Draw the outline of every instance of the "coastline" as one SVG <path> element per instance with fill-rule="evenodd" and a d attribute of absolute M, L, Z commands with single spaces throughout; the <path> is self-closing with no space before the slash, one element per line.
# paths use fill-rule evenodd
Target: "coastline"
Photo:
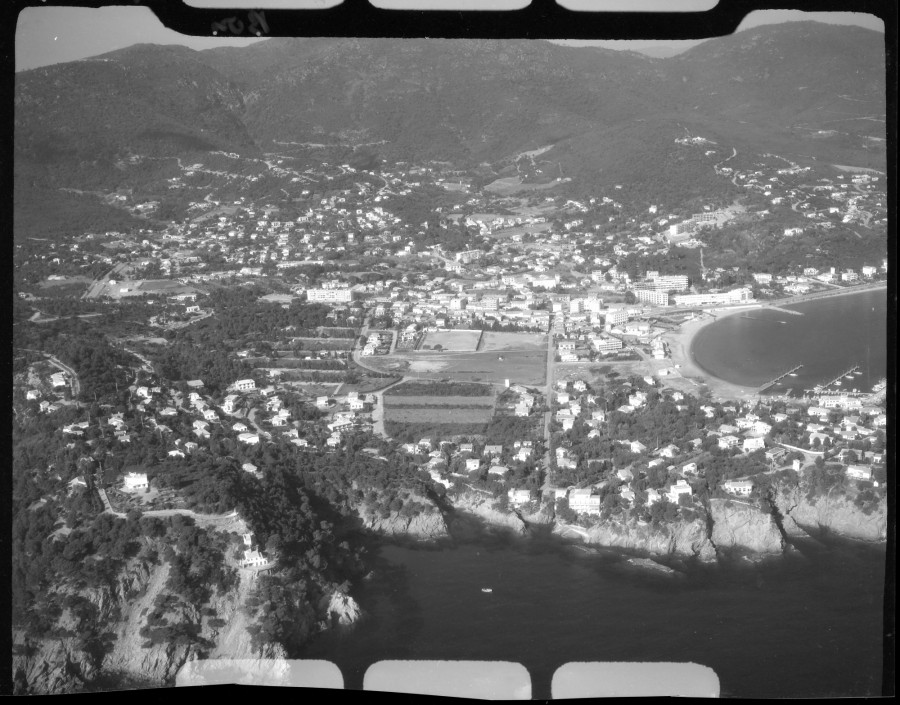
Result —
<path fill-rule="evenodd" d="M 713 399 L 724 401 L 731 400 L 750 400 L 758 395 L 758 388 L 735 384 L 715 377 L 702 368 L 695 362 L 691 353 L 693 342 L 700 330 L 718 320 L 751 310 L 748 306 L 712 316 L 706 313 L 697 318 L 683 323 L 677 330 L 664 334 L 664 338 L 668 344 L 672 362 L 676 375 L 694 384 L 698 393 L 701 387 L 705 386 Z"/>
<path fill-rule="evenodd" d="M 677 375 L 699 387 L 706 386 L 712 398 L 720 401 L 735 400 L 748 401 L 758 396 L 760 388 L 733 383 L 716 377 L 699 366 L 693 359 L 692 350 L 693 341 L 701 329 L 719 320 L 754 309 L 762 309 L 776 307 L 791 307 L 805 302 L 876 291 L 886 288 L 886 283 L 882 286 L 853 287 L 841 292 L 836 292 L 827 297 L 819 297 L 785 303 L 778 301 L 769 301 L 721 309 L 704 309 L 704 313 L 692 320 L 684 322 L 677 330 L 663 334 L 663 338 L 669 345 L 671 360 Z M 716 311 L 714 316 L 705 311 Z"/>

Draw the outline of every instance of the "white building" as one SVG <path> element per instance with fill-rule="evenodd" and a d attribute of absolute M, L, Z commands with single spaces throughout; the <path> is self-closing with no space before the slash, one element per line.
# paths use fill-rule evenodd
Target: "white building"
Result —
<path fill-rule="evenodd" d="M 129 472 L 124 477 L 123 491 L 132 491 L 142 489 L 146 489 L 149 487 L 148 480 L 146 473 L 141 473 Z"/>
<path fill-rule="evenodd" d="M 669 306 L 669 295 L 667 291 L 660 291 L 649 289 L 643 289 L 637 288 L 633 290 L 635 297 L 638 301 L 656 306 Z"/>
<path fill-rule="evenodd" d="M 744 452 L 751 452 L 765 448 L 765 440 L 761 437 L 755 437 L 753 438 L 747 438 L 743 440 L 742 448 Z"/>
<path fill-rule="evenodd" d="M 341 303 L 348 303 L 352 301 L 353 293 L 351 289 L 347 288 L 336 288 L 332 289 L 306 289 L 307 299 L 310 302 Z"/>
<path fill-rule="evenodd" d="M 243 379 L 235 382 L 234 387 L 239 391 L 251 391 L 256 389 L 255 381 L 252 379 Z"/>
<path fill-rule="evenodd" d="M 848 477 L 857 480 L 872 480 L 872 468 L 865 465 L 848 465 L 845 472 Z"/>
<path fill-rule="evenodd" d="M 685 480 L 681 479 L 672 485 L 666 495 L 668 499 L 671 503 L 678 504 L 679 498 L 683 495 L 687 495 L 689 498 L 692 494 L 692 488 Z"/>
<path fill-rule="evenodd" d="M 743 287 L 731 291 L 719 293 L 685 294 L 674 295 L 673 299 L 676 305 L 683 306 L 722 305 L 753 301 L 752 292 L 749 288 Z"/>
<path fill-rule="evenodd" d="M 728 493 L 741 496 L 748 496 L 751 494 L 753 487 L 752 481 L 748 480 L 742 480 L 740 481 L 726 481 L 723 485 L 723 489 Z"/>
<path fill-rule="evenodd" d="M 268 561 L 262 553 L 258 550 L 245 549 L 243 558 L 240 563 L 241 567 L 246 568 L 258 568 L 266 565 Z"/>
<path fill-rule="evenodd" d="M 531 493 L 529 490 L 517 489 L 510 489 L 508 493 L 509 502 L 514 506 L 518 506 L 529 503 L 531 500 Z"/>
<path fill-rule="evenodd" d="M 592 494 L 592 490 L 589 487 L 584 489 L 574 489 L 569 491 L 568 498 L 568 502 L 570 509 L 580 514 L 587 514 L 600 515 L 600 496 Z"/>

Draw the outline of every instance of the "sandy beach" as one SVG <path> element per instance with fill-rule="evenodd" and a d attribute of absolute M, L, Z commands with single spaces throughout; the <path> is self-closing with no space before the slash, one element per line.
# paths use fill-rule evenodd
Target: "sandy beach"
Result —
<path fill-rule="evenodd" d="M 690 353 L 693 339 L 702 328 L 717 320 L 749 310 L 761 306 L 753 306 L 715 312 L 715 316 L 705 313 L 690 321 L 683 323 L 678 330 L 664 334 L 663 338 L 668 343 L 672 364 L 675 369 L 676 378 L 680 376 L 693 384 L 694 393 L 700 393 L 703 386 L 708 389 L 713 399 L 720 400 L 751 400 L 758 395 L 758 388 L 738 385 L 714 377 L 698 366 L 694 361 Z"/>

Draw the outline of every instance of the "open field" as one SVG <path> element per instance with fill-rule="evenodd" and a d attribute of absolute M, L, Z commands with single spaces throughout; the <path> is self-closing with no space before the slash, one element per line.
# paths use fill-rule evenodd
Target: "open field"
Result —
<path fill-rule="evenodd" d="M 528 183 L 523 183 L 517 175 L 516 177 L 507 177 L 496 180 L 484 187 L 484 191 L 489 191 L 501 195 L 509 195 L 519 192 L 545 190 L 558 186 L 560 182 L 554 181 L 542 184 Z"/>
<path fill-rule="evenodd" d="M 38 286 L 42 288 L 49 288 L 63 286 L 78 286 L 82 289 L 93 281 L 88 277 L 81 275 L 77 275 L 58 280 L 52 280 L 48 279 L 39 283 Z"/>
<path fill-rule="evenodd" d="M 439 344 L 444 351 L 451 352 L 474 352 L 478 345 L 482 332 L 477 330 L 452 330 L 448 331 L 427 332 L 420 349 L 424 349 L 427 347 L 433 348 Z"/>
<path fill-rule="evenodd" d="M 528 386 L 540 386 L 544 384 L 546 365 L 546 350 L 508 352 L 500 355 L 494 352 L 454 353 L 405 353 L 397 355 L 367 358 L 367 365 L 380 371 L 409 376 L 418 376 L 425 379 L 448 379 L 454 381 L 470 381 L 503 385 L 505 379 Z"/>
<path fill-rule="evenodd" d="M 169 294 L 190 293 L 197 292 L 194 287 L 184 285 L 179 282 L 170 280 L 116 280 L 116 284 L 112 285 L 107 282 L 102 282 L 100 291 L 95 295 L 105 295 L 116 299 L 131 296 L 141 296 L 146 294 L 161 293 Z"/>
<path fill-rule="evenodd" d="M 538 333 L 509 333 L 487 332 L 483 336 L 478 352 L 486 352 L 524 350 L 547 350 L 547 335 Z"/>
<path fill-rule="evenodd" d="M 523 235 L 527 233 L 544 232 L 548 231 L 552 227 L 552 223 L 536 223 L 534 224 L 526 224 L 513 227 L 495 230 L 490 233 L 489 237 L 496 239 L 510 238 L 517 235 Z"/>

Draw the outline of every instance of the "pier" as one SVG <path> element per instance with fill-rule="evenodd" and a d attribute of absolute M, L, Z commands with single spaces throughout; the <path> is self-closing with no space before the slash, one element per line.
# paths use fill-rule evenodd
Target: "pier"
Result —
<path fill-rule="evenodd" d="M 832 380 L 821 386 L 826 388 L 835 385 L 839 382 L 844 378 L 860 370 L 858 364 L 849 369 Z"/>
<path fill-rule="evenodd" d="M 758 393 L 761 393 L 773 386 L 782 379 L 794 373 L 803 367 L 803 364 L 799 364 L 782 374 L 764 384 L 759 388 Z"/>

